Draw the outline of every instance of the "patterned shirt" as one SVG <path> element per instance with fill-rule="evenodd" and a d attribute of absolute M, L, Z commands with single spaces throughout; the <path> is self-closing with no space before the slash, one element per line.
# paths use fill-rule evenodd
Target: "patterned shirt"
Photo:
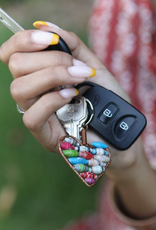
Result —
<path fill-rule="evenodd" d="M 154 7 L 149 0 L 97 0 L 95 3 L 92 15 L 90 21 L 90 33 L 92 48 L 97 57 L 101 60 L 129 95 L 132 101 L 132 104 L 142 112 L 146 117 L 148 122 L 146 129 L 143 134 L 144 145 L 149 160 L 152 167 L 156 168 L 156 60 L 156 40 L 155 42 L 156 34 L 156 19 L 154 11 Z"/>
<path fill-rule="evenodd" d="M 154 7 L 150 0 L 96 0 L 93 9 L 89 23 L 91 48 L 96 55 L 119 82 L 124 89 L 129 95 L 132 101 L 132 104 L 146 116 L 147 120 L 147 126 L 142 135 L 145 150 L 151 166 L 156 170 L 156 60 L 156 52 L 155 48 L 156 42 L 156 17 L 154 11 Z M 108 181 L 108 185 L 104 184 L 99 201 L 99 210 L 94 214 L 72 225 L 68 230 L 132 230 L 136 229 L 143 230 L 156 230 L 156 217 L 142 221 L 137 221 L 129 218 L 119 211 L 114 201 L 114 191 L 112 183 Z"/>

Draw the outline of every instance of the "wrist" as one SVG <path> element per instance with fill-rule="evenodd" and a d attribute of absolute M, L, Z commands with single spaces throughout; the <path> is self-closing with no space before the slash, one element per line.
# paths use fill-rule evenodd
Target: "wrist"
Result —
<path fill-rule="evenodd" d="M 147 163 L 147 161 L 142 143 L 141 138 L 139 138 L 128 150 L 124 151 L 120 151 L 112 149 L 111 150 L 112 155 L 111 164 L 109 168 L 107 169 L 106 173 L 109 178 L 114 182 L 117 184 L 119 183 L 120 184 L 121 183 L 126 185 L 128 183 L 129 185 L 132 181 L 133 184 L 135 179 L 138 175 L 138 174 L 143 173 L 145 168 L 147 168 L 145 166 Z"/>

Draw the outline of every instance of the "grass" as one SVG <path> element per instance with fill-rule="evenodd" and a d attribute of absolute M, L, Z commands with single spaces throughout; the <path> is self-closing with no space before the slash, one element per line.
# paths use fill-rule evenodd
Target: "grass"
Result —
<path fill-rule="evenodd" d="M 74 219 L 80 218 L 86 211 L 95 211 L 95 206 L 96 196 L 100 183 L 93 188 L 87 188 L 69 167 L 61 156 L 44 150 L 24 126 L 22 120 L 22 116 L 16 112 L 16 105 L 11 96 L 9 90 L 9 86 L 12 80 L 12 77 L 8 69 L 4 64 L 0 62 L 0 145 L 0 212 L 0 230 L 32 230 L 36 229 L 41 230 L 55 230 L 61 228 L 68 222 Z M 13 34 L 3 27 L 0 27 L 0 45 Z M 9 193 L 5 203 L 3 198 L 1 201 L 2 192 L 5 188 Z M 85 32 L 78 32 L 77 33 L 86 44 L 87 39 Z M 13 196 L 15 201 L 9 205 L 7 202 L 13 194 Z"/>

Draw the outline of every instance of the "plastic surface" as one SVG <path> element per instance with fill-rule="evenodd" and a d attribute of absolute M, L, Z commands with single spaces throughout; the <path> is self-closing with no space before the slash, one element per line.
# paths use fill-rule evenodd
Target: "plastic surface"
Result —
<path fill-rule="evenodd" d="M 121 150 L 125 150 L 129 148 L 135 141 L 140 135 L 146 126 L 147 122 L 145 116 L 141 113 L 134 107 L 123 99 L 111 91 L 94 83 L 90 82 L 85 82 L 76 86 L 77 90 L 78 89 L 85 85 L 91 86 L 84 94 L 83 96 L 90 100 L 93 105 L 95 114 L 92 120 L 89 125 L 89 127 L 99 134 L 102 138 L 117 149 Z"/>

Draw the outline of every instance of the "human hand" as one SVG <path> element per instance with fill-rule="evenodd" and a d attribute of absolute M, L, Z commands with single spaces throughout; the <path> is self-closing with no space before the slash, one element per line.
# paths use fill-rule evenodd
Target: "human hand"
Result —
<path fill-rule="evenodd" d="M 11 85 L 11 93 L 13 98 L 22 110 L 26 111 L 23 117 L 24 124 L 41 144 L 42 146 L 50 151 L 58 152 L 58 144 L 60 137 L 64 136 L 65 132 L 60 123 L 57 119 L 55 113 L 61 107 L 70 102 L 71 98 L 77 94 L 76 89 L 65 89 L 58 92 L 51 90 L 61 85 L 72 85 L 80 83 L 86 80 L 93 75 L 93 67 L 96 71 L 96 76 L 90 80 L 113 91 L 129 102 L 129 99 L 127 95 L 118 83 L 103 65 L 75 34 L 62 30 L 56 27 L 52 27 L 41 25 L 40 29 L 46 31 L 52 31 L 58 33 L 67 43 L 72 53 L 72 56 L 58 51 L 40 51 L 46 48 L 54 37 L 51 33 L 45 33 L 38 31 L 23 31 L 16 34 L 5 43 L 4 43 L 0 49 L 0 59 L 8 65 L 14 79 Z M 120 172 L 123 168 L 127 168 L 135 161 L 135 157 L 137 146 L 141 146 L 139 140 L 128 151 L 121 152 L 114 149 L 110 146 L 112 154 L 112 163 L 108 172 L 110 176 L 114 176 L 116 171 Z M 97 141 L 103 141 L 101 138 L 89 130 L 88 133 L 88 142 Z M 44 36 L 41 42 L 40 37 Z M 54 40 L 58 40 L 56 36 Z M 37 37 L 37 41 L 33 40 Z M 35 38 L 33 37 L 35 33 Z"/>

